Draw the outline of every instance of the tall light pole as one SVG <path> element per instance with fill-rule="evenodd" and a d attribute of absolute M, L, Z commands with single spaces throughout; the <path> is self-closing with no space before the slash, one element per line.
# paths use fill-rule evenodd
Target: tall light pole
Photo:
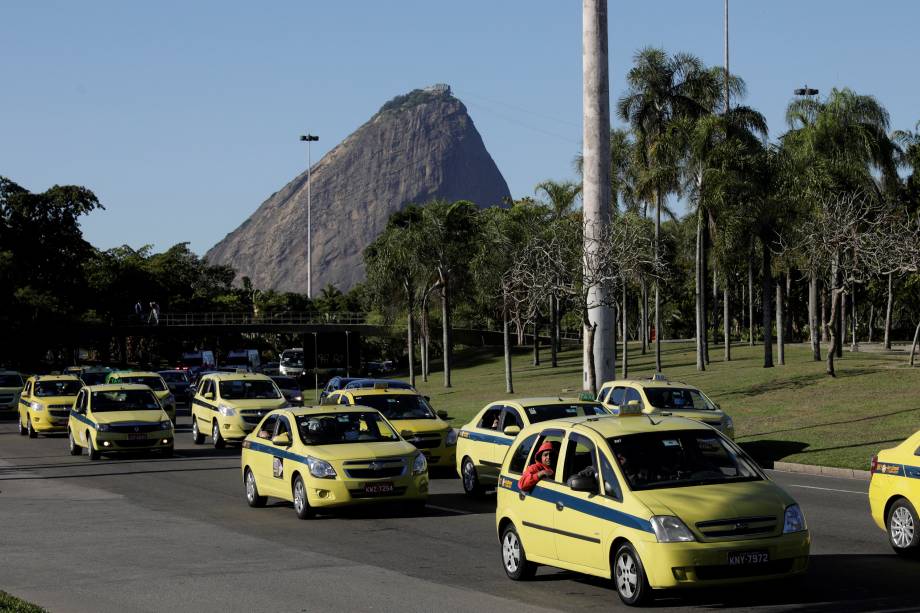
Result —
<path fill-rule="evenodd" d="M 307 168 L 308 179 L 307 183 L 308 191 L 307 213 L 308 215 L 307 226 L 307 297 L 311 300 L 313 296 L 312 289 L 312 218 L 311 195 L 311 168 L 312 164 L 310 143 L 320 140 L 318 136 L 307 134 L 300 136 L 300 141 L 307 142 L 308 158 L 308 170 Z"/>
<path fill-rule="evenodd" d="M 314 343 L 314 368 L 315 398 L 315 402 L 318 403 L 319 401 L 318 370 L 318 333 L 313 331 Z"/>
<path fill-rule="evenodd" d="M 345 332 L 346 338 L 346 377 L 350 377 L 350 331 L 346 330 Z"/>

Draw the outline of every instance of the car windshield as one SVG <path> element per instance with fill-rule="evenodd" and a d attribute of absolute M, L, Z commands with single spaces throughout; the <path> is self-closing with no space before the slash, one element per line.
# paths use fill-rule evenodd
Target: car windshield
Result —
<path fill-rule="evenodd" d="M 102 372 L 84 372 L 79 376 L 86 386 L 92 385 L 96 385 L 104 383 L 107 377 L 108 373 L 104 371 Z"/>
<path fill-rule="evenodd" d="M 654 408 L 665 410 L 685 410 L 689 409 L 706 410 L 715 410 L 716 406 L 698 390 L 686 388 L 660 387 L 646 387 L 644 391 L 649 402 Z"/>
<path fill-rule="evenodd" d="M 287 352 L 282 353 L 281 360 L 281 364 L 286 365 L 290 365 L 294 366 L 303 364 L 303 353 L 299 352 L 289 352 L 285 351 Z"/>
<path fill-rule="evenodd" d="M 219 383 L 220 395 L 222 399 L 232 400 L 251 399 L 277 399 L 282 397 L 271 380 L 240 380 L 226 380 Z"/>
<path fill-rule="evenodd" d="M 272 377 L 272 379 L 280 388 L 285 389 L 299 389 L 297 382 L 293 378 L 289 377 Z"/>
<path fill-rule="evenodd" d="M 420 396 L 408 394 L 392 395 L 376 395 L 354 396 L 355 404 L 371 407 L 381 412 L 387 419 L 394 420 L 421 419 L 435 419 L 435 414 L 424 398 Z"/>
<path fill-rule="evenodd" d="M 537 423 L 553 419 L 581 416 L 604 415 L 609 413 L 599 403 L 571 403 L 569 404 L 558 404 L 526 406 L 524 408 L 530 423 Z"/>
<path fill-rule="evenodd" d="M 134 389 L 132 390 L 98 391 L 92 393 L 91 408 L 93 413 L 118 411 L 141 410 L 159 410 L 160 406 L 154 394 L 148 390 Z"/>
<path fill-rule="evenodd" d="M 188 383 L 188 380 L 183 372 L 179 371 L 164 371 L 159 373 L 162 378 L 169 383 Z"/>
<path fill-rule="evenodd" d="M 0 387 L 23 387 L 23 382 L 21 376 L 17 374 L 13 375 L 9 374 L 0 374 Z"/>
<path fill-rule="evenodd" d="M 347 411 L 325 414 L 317 414 L 298 417 L 297 422 L 299 434 L 304 444 L 309 445 L 320 445 L 394 441 L 399 440 L 398 434 L 381 418 L 380 413 Z"/>
<path fill-rule="evenodd" d="M 379 385 L 391 389 L 399 389 L 414 390 L 414 388 L 408 383 L 400 381 L 388 380 L 381 380 L 365 379 L 350 381 L 345 387 L 345 389 L 371 389 Z"/>
<path fill-rule="evenodd" d="M 144 375 L 140 376 L 124 375 L 120 375 L 112 382 L 120 384 L 134 384 L 145 385 L 156 391 L 163 391 L 167 389 L 165 383 L 160 376 L 156 376 Z"/>
<path fill-rule="evenodd" d="M 49 381 L 39 381 L 35 383 L 34 395 L 40 397 L 69 396 L 76 396 L 82 386 L 82 382 L 78 380 L 53 380 Z"/>
<path fill-rule="evenodd" d="M 760 475 L 749 460 L 729 445 L 715 432 L 704 430 L 672 430 L 634 434 L 612 437 L 607 439 L 622 472 L 633 490 L 646 490 L 744 481 L 761 480 Z"/>

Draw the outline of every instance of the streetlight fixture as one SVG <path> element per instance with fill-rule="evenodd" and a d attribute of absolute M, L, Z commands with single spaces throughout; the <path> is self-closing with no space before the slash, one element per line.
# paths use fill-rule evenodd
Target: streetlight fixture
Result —
<path fill-rule="evenodd" d="M 318 344 L 318 332 L 312 332 L 314 339 L 314 373 L 315 395 L 315 402 L 318 403 L 319 401 L 318 368 L 318 352 L 317 348 Z"/>
<path fill-rule="evenodd" d="M 308 213 L 307 226 L 307 297 L 312 300 L 312 223 L 311 190 L 311 168 L 312 164 L 310 143 L 319 140 L 319 137 L 311 134 L 300 135 L 300 141 L 307 143 L 308 155 L 308 182 L 308 194 L 307 213 Z"/>
<path fill-rule="evenodd" d="M 345 333 L 346 337 L 346 377 L 350 377 L 350 331 L 346 329 Z"/>
<path fill-rule="evenodd" d="M 794 92 L 795 95 L 804 96 L 815 96 L 819 94 L 819 89 L 809 88 L 806 84 L 805 87 L 795 89 Z"/>

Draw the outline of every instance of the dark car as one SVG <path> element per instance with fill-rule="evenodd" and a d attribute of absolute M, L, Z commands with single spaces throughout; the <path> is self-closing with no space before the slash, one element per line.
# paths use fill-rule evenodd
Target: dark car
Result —
<path fill-rule="evenodd" d="M 157 372 L 165 381 L 170 391 L 175 397 L 177 402 L 189 403 L 191 398 L 192 393 L 191 380 L 184 370 L 167 370 Z"/>
<path fill-rule="evenodd" d="M 388 379 L 365 378 L 352 380 L 345 385 L 344 389 L 370 389 L 379 388 L 383 386 L 389 389 L 403 389 L 416 391 L 413 386 L 406 382 Z"/>
<path fill-rule="evenodd" d="M 303 395 L 300 386 L 295 378 L 286 376 L 271 376 L 271 378 L 276 384 L 281 391 L 286 400 L 291 404 L 295 406 L 303 406 Z"/>
<path fill-rule="evenodd" d="M 349 383 L 358 379 L 359 378 L 352 378 L 339 376 L 335 376 L 330 379 L 320 394 L 320 398 L 321 400 L 331 393 L 344 388 Z"/>

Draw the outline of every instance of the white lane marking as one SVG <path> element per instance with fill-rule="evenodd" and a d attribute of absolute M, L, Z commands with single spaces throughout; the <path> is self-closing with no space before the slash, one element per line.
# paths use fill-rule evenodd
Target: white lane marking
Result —
<path fill-rule="evenodd" d="M 813 486 L 793 484 L 789 484 L 788 487 L 794 487 L 801 488 L 835 492 L 856 494 L 863 495 L 868 495 L 868 493 L 866 492 L 828 488 Z"/>
<path fill-rule="evenodd" d="M 438 510 L 444 512 L 466 515 L 472 515 L 472 512 L 446 507 L 439 506 L 435 505 L 427 504 L 427 508 Z"/>

